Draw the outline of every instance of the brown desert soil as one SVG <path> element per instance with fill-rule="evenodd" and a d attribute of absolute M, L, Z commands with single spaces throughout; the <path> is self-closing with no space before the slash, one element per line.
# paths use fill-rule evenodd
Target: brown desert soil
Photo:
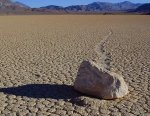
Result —
<path fill-rule="evenodd" d="M 95 15 L 48 15 L 36 16 L 0 16 L 0 115 L 13 116 L 17 115 L 18 116 L 60 116 L 105 116 L 109 115 L 114 116 L 119 116 L 150 115 L 150 38 L 150 16 L 140 15 L 142 16 L 134 15 L 117 15 L 113 16 Z M 106 65 L 109 70 L 122 74 L 127 84 L 128 84 L 130 93 L 123 98 L 112 100 L 105 100 L 89 97 L 74 91 L 72 86 L 77 74 L 79 66 L 83 60 L 89 60 L 89 59 Z"/>

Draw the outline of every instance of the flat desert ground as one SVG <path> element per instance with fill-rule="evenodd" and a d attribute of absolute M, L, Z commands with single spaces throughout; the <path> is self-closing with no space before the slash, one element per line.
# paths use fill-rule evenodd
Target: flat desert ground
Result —
<path fill-rule="evenodd" d="M 134 15 L 58 15 L 40 15 L 38 16 L 31 15 L 27 16 L 0 16 L 0 115 L 3 116 L 36 116 L 60 116 L 105 116 L 109 115 L 114 116 L 134 116 L 138 115 L 143 116 L 150 115 L 150 16 L 140 15 L 142 16 Z M 86 96 L 75 91 L 72 86 L 77 74 L 81 62 L 85 60 L 95 60 L 93 61 L 103 60 L 104 56 L 109 57 L 109 62 L 105 61 L 105 63 L 111 67 L 111 70 L 117 73 L 122 74 L 129 88 L 129 94 L 122 98 L 113 100 L 104 100 Z M 101 49 L 96 49 L 100 51 L 95 49 L 98 44 Z"/>

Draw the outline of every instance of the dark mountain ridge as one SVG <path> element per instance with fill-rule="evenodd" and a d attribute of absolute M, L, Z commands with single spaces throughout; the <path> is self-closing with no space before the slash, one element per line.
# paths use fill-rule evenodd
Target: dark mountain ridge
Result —
<path fill-rule="evenodd" d="M 150 13 L 150 3 L 146 3 L 148 4 L 144 4 L 139 7 L 134 11 L 138 12 L 145 12 Z"/>

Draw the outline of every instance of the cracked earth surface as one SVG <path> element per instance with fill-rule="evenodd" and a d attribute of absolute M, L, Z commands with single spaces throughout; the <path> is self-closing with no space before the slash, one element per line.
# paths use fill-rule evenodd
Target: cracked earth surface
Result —
<path fill-rule="evenodd" d="M 53 16 L 55 15 L 46 16 L 0 16 L 0 116 L 10 116 L 60 116 L 104 116 L 108 115 L 113 116 L 146 116 L 150 115 L 150 68 L 150 17 L 142 15 L 143 16 L 127 16 L 118 15 L 114 16 L 90 15 L 83 16 L 77 15 Z M 114 100 L 106 100 L 98 99 L 86 96 L 75 91 L 72 86 L 77 74 L 81 61 L 91 59 L 99 62 L 100 55 L 95 52 L 95 46 L 110 34 L 110 28 L 113 33 L 110 35 L 108 40 L 104 42 L 99 51 L 102 54 L 106 57 L 105 63 L 109 63 L 112 71 L 122 74 L 127 84 L 128 84 L 130 93 L 123 98 Z"/>

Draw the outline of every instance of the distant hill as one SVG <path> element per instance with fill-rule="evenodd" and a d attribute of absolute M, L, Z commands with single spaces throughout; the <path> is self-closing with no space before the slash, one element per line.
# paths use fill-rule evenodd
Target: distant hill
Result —
<path fill-rule="evenodd" d="M 77 5 L 65 7 L 56 6 L 50 5 L 51 6 L 42 7 L 40 8 L 51 10 L 63 10 L 69 12 L 99 12 L 114 11 L 125 11 L 131 9 L 135 9 L 142 5 L 143 4 L 136 4 L 126 1 L 125 2 L 115 3 L 100 2 L 96 2 L 86 5 Z"/>
<path fill-rule="evenodd" d="M 19 2 L 14 2 L 10 0 L 0 0 L 0 14 L 8 14 L 20 12 L 23 12 L 29 9 L 31 8 Z"/>
<path fill-rule="evenodd" d="M 30 8 L 28 6 L 23 4 L 23 3 L 18 2 L 14 2 L 10 0 L 0 0 L 0 9 L 7 9 L 8 11 L 8 9 L 12 10 L 17 9 L 23 9 Z"/>
<path fill-rule="evenodd" d="M 40 8 L 51 10 L 64 10 L 64 8 L 60 6 L 51 5 L 49 6 L 42 7 Z"/>
<path fill-rule="evenodd" d="M 150 13 L 150 3 L 146 3 L 148 4 L 144 4 L 138 7 L 135 11 L 137 12 L 141 12 Z"/>

